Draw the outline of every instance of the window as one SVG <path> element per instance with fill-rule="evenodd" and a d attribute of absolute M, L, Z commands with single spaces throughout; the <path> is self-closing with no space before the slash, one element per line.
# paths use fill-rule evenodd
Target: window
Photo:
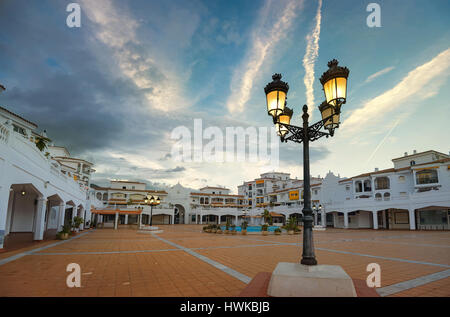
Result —
<path fill-rule="evenodd" d="M 132 189 L 135 189 L 135 186 L 132 186 Z"/>
<path fill-rule="evenodd" d="M 350 185 L 346 185 L 346 190 L 349 191 L 350 189 Z"/>
<path fill-rule="evenodd" d="M 388 192 L 384 193 L 383 197 L 384 195 L 384 199 L 385 201 L 390 200 L 390 194 L 391 193 Z"/>
<path fill-rule="evenodd" d="M 375 187 L 377 190 L 388 189 L 390 188 L 390 182 L 388 177 L 377 177 L 375 180 Z"/>
<path fill-rule="evenodd" d="M 376 193 L 375 196 L 375 200 L 382 200 L 382 196 L 381 193 Z"/>
<path fill-rule="evenodd" d="M 414 160 L 410 161 L 410 166 L 412 166 L 416 164 Z"/>
<path fill-rule="evenodd" d="M 417 185 L 426 184 L 438 183 L 438 175 L 436 170 L 434 169 L 430 169 L 426 170 L 418 171 L 416 174 L 416 183 Z"/>
<path fill-rule="evenodd" d="M 361 181 L 357 181 L 356 183 L 355 181 L 355 188 L 356 192 L 362 192 L 362 183 Z"/>
<path fill-rule="evenodd" d="M 23 135 L 26 136 L 26 134 L 25 129 L 14 124 L 13 125 L 13 131 L 14 131 Z"/>
<path fill-rule="evenodd" d="M 126 186 L 123 186 L 122 189 L 126 189 Z"/>
<path fill-rule="evenodd" d="M 200 198 L 200 204 L 204 204 L 204 198 Z"/>
<path fill-rule="evenodd" d="M 405 176 L 399 176 L 398 179 L 399 183 L 404 183 L 405 181 Z"/>
<path fill-rule="evenodd" d="M 364 183 L 364 191 L 367 192 L 367 191 L 371 191 L 371 181 L 369 180 L 365 180 Z"/>

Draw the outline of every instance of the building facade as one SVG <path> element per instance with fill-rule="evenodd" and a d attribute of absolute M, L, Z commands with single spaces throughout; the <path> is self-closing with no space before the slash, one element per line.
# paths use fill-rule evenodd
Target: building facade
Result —
<path fill-rule="evenodd" d="M 45 139 L 45 135 L 35 133 L 38 126 L 34 123 L 0 106 L 0 250 L 15 240 L 29 241 L 55 237 L 65 223 L 77 216 L 81 217 L 86 220 L 90 218 L 90 208 L 92 204 L 98 203 L 87 186 L 92 170 L 86 173 L 87 178 L 81 179 L 74 177 L 75 173 L 69 175 L 60 161 L 52 156 L 47 147 L 39 149 L 37 144 L 40 140 Z M 90 224 L 86 222 L 81 225 L 82 230 Z"/>

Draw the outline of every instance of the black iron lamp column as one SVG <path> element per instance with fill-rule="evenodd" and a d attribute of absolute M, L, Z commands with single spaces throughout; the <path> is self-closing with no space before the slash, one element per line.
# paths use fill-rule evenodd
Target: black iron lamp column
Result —
<path fill-rule="evenodd" d="M 152 212 L 153 206 L 159 205 L 161 201 L 159 197 L 156 198 L 152 196 L 149 197 L 147 194 L 145 201 L 144 199 L 145 204 L 150 204 L 151 208 L 150 219 L 150 226 L 152 226 Z"/>
<path fill-rule="evenodd" d="M 346 102 L 347 80 L 349 73 L 348 68 L 339 66 L 337 60 L 334 59 L 328 63 L 329 69 L 323 73 L 320 79 L 325 95 L 326 100 L 319 106 L 322 118 L 323 119 L 309 126 L 309 117 L 307 104 L 303 106 L 303 123 L 302 127 L 291 125 L 290 122 L 293 114 L 293 110 L 287 107 L 287 93 L 289 89 L 289 85 L 285 82 L 281 81 L 281 74 L 274 74 L 272 77 L 273 81 L 264 88 L 266 94 L 268 114 L 272 116 L 277 132 L 280 137 L 282 142 L 292 141 L 298 143 L 303 143 L 303 164 L 304 186 L 304 197 L 303 220 L 304 225 L 303 236 L 303 250 L 301 264 L 308 265 L 316 265 L 317 261 L 315 257 L 313 242 L 312 229 L 313 219 L 311 205 L 310 174 L 309 147 L 309 142 L 312 142 L 324 136 L 328 137 L 334 135 L 334 130 L 339 127 L 339 123 L 341 107 Z M 323 128 L 329 132 L 319 131 Z"/>

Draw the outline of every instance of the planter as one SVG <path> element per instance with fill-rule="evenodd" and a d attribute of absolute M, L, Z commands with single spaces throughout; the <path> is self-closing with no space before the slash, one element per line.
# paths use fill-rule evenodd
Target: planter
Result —
<path fill-rule="evenodd" d="M 300 234 L 302 232 L 300 231 L 294 231 L 294 234 Z"/>
<path fill-rule="evenodd" d="M 217 230 L 216 233 L 218 234 L 222 234 L 223 233 L 222 230 Z"/>
<path fill-rule="evenodd" d="M 281 235 L 281 232 L 275 231 L 275 235 Z"/>
<path fill-rule="evenodd" d="M 236 235 L 237 233 L 237 231 L 232 231 L 232 235 Z"/>
<path fill-rule="evenodd" d="M 216 233 L 217 231 L 217 229 L 213 229 L 212 232 L 212 233 Z"/>
<path fill-rule="evenodd" d="M 230 233 L 229 230 L 225 230 L 225 234 L 229 234 Z"/>
<path fill-rule="evenodd" d="M 268 231 L 262 231 L 262 234 L 263 236 L 267 236 L 268 235 Z"/>
<path fill-rule="evenodd" d="M 60 236 L 62 240 L 65 240 L 69 238 L 69 233 L 62 233 Z"/>
<path fill-rule="evenodd" d="M 247 230 L 243 230 L 241 231 L 242 235 L 247 235 Z"/>
<path fill-rule="evenodd" d="M 294 230 L 288 230 L 288 233 L 289 235 L 293 235 L 294 234 Z"/>

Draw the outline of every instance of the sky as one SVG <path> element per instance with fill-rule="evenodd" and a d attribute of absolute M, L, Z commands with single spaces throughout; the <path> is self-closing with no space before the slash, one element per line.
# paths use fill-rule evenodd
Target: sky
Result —
<path fill-rule="evenodd" d="M 81 27 L 69 28 L 66 23 L 68 1 L 0 0 L 0 83 L 8 89 L 0 95 L 0 105 L 36 123 L 39 131 L 45 130 L 54 144 L 66 146 L 73 156 L 83 158 L 96 164 L 92 184 L 105 185 L 112 179 L 144 181 L 155 189 L 180 183 L 187 187 L 226 186 L 236 193 L 238 185 L 258 177 L 260 173 L 274 170 L 291 173 L 291 177 L 303 178 L 302 144 L 274 141 L 279 150 L 279 167 L 268 166 L 264 161 L 252 162 L 185 162 L 174 159 L 172 151 L 177 141 L 171 136 L 176 127 L 185 127 L 194 133 L 194 119 L 202 119 L 203 128 L 216 127 L 225 133 L 226 127 L 273 127 L 271 118 L 267 116 L 264 88 L 274 73 L 281 73 L 289 85 L 288 104 L 295 112 L 291 123 L 301 125 L 301 107 L 308 103 L 312 124 L 321 118 L 317 107 L 325 98 L 318 78 L 327 68 L 327 62 L 334 58 L 350 69 L 347 103 L 342 108 L 341 125 L 332 138 L 322 138 L 310 144 L 311 175 L 324 177 L 330 170 L 341 177 L 348 177 L 375 170 L 393 167 L 391 159 L 402 156 L 404 152 L 435 150 L 448 154 L 450 149 L 448 141 L 450 49 L 450 1 L 403 0 L 375 1 L 380 7 L 381 27 L 368 27 L 366 20 L 370 13 L 365 9 L 373 1 L 350 0 L 274 0 L 204 1 L 78 0 L 81 10 Z M 203 139 L 203 146 L 210 141 Z"/>

